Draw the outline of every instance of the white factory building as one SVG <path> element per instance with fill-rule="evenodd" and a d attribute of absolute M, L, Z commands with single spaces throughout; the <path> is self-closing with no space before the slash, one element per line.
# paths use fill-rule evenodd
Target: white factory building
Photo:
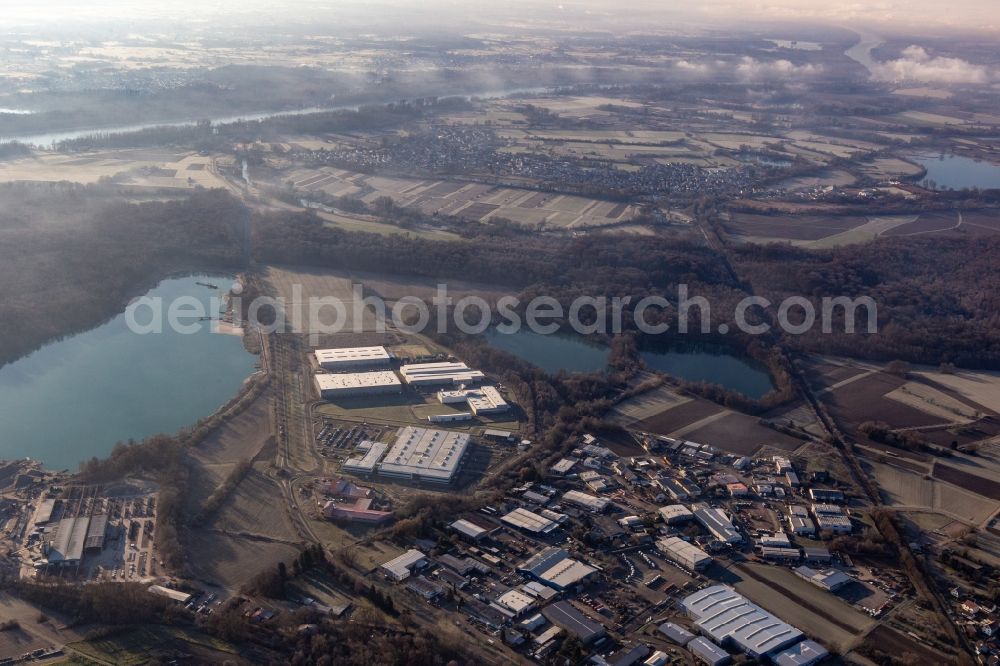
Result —
<path fill-rule="evenodd" d="M 509 404 L 505 401 L 496 387 L 492 386 L 484 386 L 472 389 L 444 390 L 437 392 L 437 398 L 441 404 L 467 404 L 471 412 L 476 415 L 500 413 L 509 410 Z"/>
<path fill-rule="evenodd" d="M 670 559 L 690 571 L 699 571 L 711 564 L 712 558 L 698 547 L 676 536 L 658 539 L 656 543 L 657 549 Z"/>
<path fill-rule="evenodd" d="M 328 400 L 338 398 L 382 394 L 397 394 L 402 392 L 402 384 L 393 372 L 388 370 L 368 372 L 335 374 L 315 374 L 315 384 L 322 398 Z"/>
<path fill-rule="evenodd" d="M 371 347 L 360 347 L 325 349 L 317 349 L 314 353 L 316 361 L 319 366 L 332 371 L 345 371 L 366 368 L 376 368 L 389 366 L 392 358 L 384 346 L 373 346 Z"/>
<path fill-rule="evenodd" d="M 381 459 L 388 447 L 387 443 L 367 441 L 363 441 L 357 448 L 365 455 L 348 458 L 342 465 L 342 471 L 361 475 L 372 474 L 375 470 L 377 464 Z"/>
<path fill-rule="evenodd" d="M 406 552 L 391 560 L 382 564 L 380 568 L 390 578 L 396 581 L 402 581 L 409 577 L 414 570 L 422 568 L 427 565 L 427 557 L 420 551 L 415 549 L 411 549 Z"/>
<path fill-rule="evenodd" d="M 449 483 L 453 480 L 469 444 L 470 436 L 466 433 L 406 426 L 400 429 L 396 440 L 378 467 L 380 475 L 397 477 L 439 483 Z"/>
<path fill-rule="evenodd" d="M 484 379 L 484 375 L 481 371 L 470 369 L 466 364 L 459 362 L 435 362 L 404 365 L 400 367 L 400 373 L 407 384 L 418 387 L 440 386 L 444 385 L 455 386 L 466 384 L 478 383 Z"/>

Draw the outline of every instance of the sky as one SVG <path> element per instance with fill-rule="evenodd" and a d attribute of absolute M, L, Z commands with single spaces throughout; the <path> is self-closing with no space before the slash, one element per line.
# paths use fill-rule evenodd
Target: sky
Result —
<path fill-rule="evenodd" d="M 733 25 L 748 21 L 800 21 L 844 24 L 852 27 L 879 26 L 947 28 L 1000 31 L 1000 0 L 607 0 L 516 0 L 500 3 L 489 0 L 168 0 L 153 2 L 130 0 L 3 0 L 5 22 L 65 25 L 77 21 L 128 20 L 132 21 L 153 20 L 160 17 L 193 21 L 217 19 L 227 16 L 281 17 L 301 21 L 344 13 L 355 17 L 370 14 L 371 21 L 391 20 L 394 13 L 385 8 L 395 8 L 397 14 L 417 13 L 431 19 L 435 14 L 454 19 L 457 15 L 472 19 L 487 16 L 494 20 L 509 11 L 511 19 L 564 15 L 570 22 L 576 17 L 612 15 L 621 22 L 632 16 L 639 23 L 651 14 L 695 24 L 718 23 Z"/>

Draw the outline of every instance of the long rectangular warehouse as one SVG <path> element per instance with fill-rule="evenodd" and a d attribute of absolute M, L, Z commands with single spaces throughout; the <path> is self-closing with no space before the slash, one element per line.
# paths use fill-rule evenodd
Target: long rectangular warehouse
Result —
<path fill-rule="evenodd" d="M 73 565 L 78 564 L 82 558 L 90 521 L 89 517 L 64 518 L 59 523 L 55 537 L 48 550 L 47 557 L 50 564 L 65 565 Z"/>
<path fill-rule="evenodd" d="M 323 368 L 336 371 L 361 368 L 387 367 L 391 361 L 391 357 L 385 347 L 379 346 L 367 347 L 340 348 L 330 349 L 317 349 L 314 353 L 317 363 Z"/>
<path fill-rule="evenodd" d="M 731 643 L 754 658 L 758 658 L 775 653 L 800 641 L 804 636 L 801 631 L 779 619 L 767 611 L 752 603 L 728 585 L 715 585 L 701 590 L 684 598 L 680 604 L 703 633 L 713 640 L 721 644 Z"/>
<path fill-rule="evenodd" d="M 314 379 L 320 394 L 323 399 L 381 394 L 397 394 L 402 392 L 402 384 L 392 371 L 375 371 L 371 372 L 338 374 L 317 374 Z"/>
<path fill-rule="evenodd" d="M 459 362 L 435 362 L 433 363 L 409 364 L 400 367 L 400 373 L 406 383 L 415 386 L 456 385 L 466 383 L 475 383 L 484 380 L 484 374 L 480 371 L 469 368 L 466 364 Z"/>
<path fill-rule="evenodd" d="M 420 428 L 407 426 L 400 429 L 397 439 L 379 466 L 379 474 L 387 476 L 395 476 L 439 483 L 449 483 L 453 480 L 471 439 L 468 433 Z"/>

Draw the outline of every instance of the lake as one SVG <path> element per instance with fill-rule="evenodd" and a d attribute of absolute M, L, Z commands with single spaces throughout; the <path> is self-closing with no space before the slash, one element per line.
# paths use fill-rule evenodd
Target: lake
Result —
<path fill-rule="evenodd" d="M 975 187 L 983 189 L 992 188 L 1000 188 L 1000 165 L 956 155 L 920 155 L 906 158 L 924 167 L 928 171 L 922 182 L 926 184 L 930 181 L 934 182 L 934 189 L 951 189 L 958 190 Z"/>
<path fill-rule="evenodd" d="M 202 322 L 202 331 L 188 335 L 170 331 L 141 335 L 129 331 L 124 313 L 96 328 L 51 344 L 26 357 L 0 368 L 0 458 L 13 459 L 28 457 L 42 461 L 48 468 L 74 470 L 82 460 L 108 455 L 115 443 L 162 433 L 173 434 L 207 416 L 233 398 L 254 370 L 258 358 L 246 352 L 240 336 L 212 332 L 210 322 Z M 191 276 L 163 281 L 146 295 L 162 298 L 165 304 L 180 296 L 194 296 L 208 308 L 213 297 L 220 298 L 232 283 L 233 277 Z M 198 281 L 220 286 L 220 291 L 197 285 Z M 136 319 L 144 324 L 149 318 L 140 311 Z"/>
<path fill-rule="evenodd" d="M 553 374 L 563 371 L 570 373 L 602 372 L 608 368 L 609 349 L 602 344 L 593 343 L 573 333 L 558 333 L 550 335 L 542 335 L 524 328 L 515 333 L 506 334 L 490 329 L 485 335 L 490 345 L 507 352 L 537 366 L 548 373 Z"/>
<path fill-rule="evenodd" d="M 674 343 L 669 345 L 651 346 L 639 352 L 640 356 L 649 369 L 692 382 L 707 381 L 739 392 L 757 400 L 774 387 L 766 368 L 751 360 L 743 358 L 720 346 L 691 343 Z M 599 372 L 608 369 L 609 349 L 602 344 L 591 342 L 575 334 L 567 333 L 544 335 L 524 329 L 512 334 L 502 334 L 491 328 L 485 335 L 490 345 L 532 363 L 551 375 L 563 370 L 568 373 Z"/>
<path fill-rule="evenodd" d="M 753 360 L 736 355 L 722 346 L 697 343 L 672 343 L 640 351 L 640 357 L 649 369 L 693 382 L 707 382 L 717 384 L 741 393 L 752 399 L 759 399 L 775 387 L 766 368 Z"/>

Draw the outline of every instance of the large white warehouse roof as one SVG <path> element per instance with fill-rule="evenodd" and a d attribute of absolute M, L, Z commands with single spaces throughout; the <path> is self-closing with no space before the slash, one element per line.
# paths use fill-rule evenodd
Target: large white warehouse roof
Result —
<path fill-rule="evenodd" d="M 411 427 L 407 426 L 400 430 L 397 439 L 379 466 L 379 472 L 384 475 L 399 476 L 446 483 L 452 480 L 469 444 L 470 437 L 468 433 Z"/>

